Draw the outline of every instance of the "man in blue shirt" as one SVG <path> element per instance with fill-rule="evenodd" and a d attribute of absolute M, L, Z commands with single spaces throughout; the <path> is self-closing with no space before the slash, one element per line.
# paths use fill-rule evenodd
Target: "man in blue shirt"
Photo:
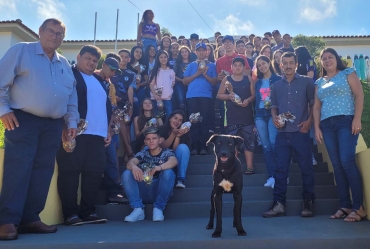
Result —
<path fill-rule="evenodd" d="M 195 61 L 189 64 L 184 74 L 184 84 L 188 86 L 187 96 L 186 94 L 188 114 L 200 112 L 200 115 L 204 117 L 208 116 L 207 114 L 212 107 L 212 85 L 217 85 L 216 70 L 215 64 L 207 62 L 204 68 L 200 67 L 198 64 L 206 58 L 206 46 L 203 42 L 196 45 L 196 53 L 198 57 L 198 61 Z M 194 155 L 198 154 L 205 155 L 207 154 L 206 145 L 209 127 L 209 119 L 204 118 L 203 122 L 194 123 L 190 131 L 192 139 L 192 147 L 191 154 Z"/>
<path fill-rule="evenodd" d="M 275 180 L 274 191 L 274 201 L 271 209 L 263 214 L 265 218 L 281 216 L 285 215 L 285 209 L 288 173 L 293 151 L 302 172 L 303 190 L 302 194 L 303 202 L 303 209 L 301 215 L 303 217 L 313 217 L 313 202 L 315 198 L 314 191 L 314 172 L 311 154 L 311 145 L 309 132 L 311 127 L 312 119 L 312 108 L 314 101 L 314 93 L 315 89 L 311 78 L 297 74 L 295 71 L 297 66 L 297 58 L 294 53 L 288 52 L 282 55 L 282 66 L 285 74 L 282 79 L 277 81 L 272 88 L 271 99 L 272 103 L 271 112 L 275 125 L 278 129 L 275 145 L 276 165 L 274 176 Z M 279 122 L 279 115 L 288 112 L 296 116 L 283 123 Z M 307 109 L 310 105 L 310 110 Z"/>

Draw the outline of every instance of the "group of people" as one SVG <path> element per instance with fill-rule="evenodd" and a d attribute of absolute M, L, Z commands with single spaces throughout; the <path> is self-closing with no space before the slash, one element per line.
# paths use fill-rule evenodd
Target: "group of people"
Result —
<path fill-rule="evenodd" d="M 253 158 L 256 136 L 258 136 L 264 152 L 268 176 L 265 186 L 273 188 L 273 205 L 262 217 L 273 217 L 285 215 L 289 167 L 292 157 L 297 161 L 302 172 L 303 188 L 303 217 L 313 217 L 314 189 L 314 172 L 310 131 L 319 143 L 324 139 L 332 163 L 341 202 L 338 210 L 331 218 L 346 218 L 345 221 L 360 221 L 366 214 L 364 209 L 361 177 L 355 161 L 355 149 L 358 135 L 361 130 L 361 117 L 363 106 L 363 94 L 361 85 L 353 69 L 345 67 L 335 50 L 326 47 L 320 54 L 322 69 L 319 79 L 315 82 L 315 64 L 305 47 L 293 48 L 290 35 L 286 34 L 282 37 L 279 31 L 266 32 L 263 38 L 252 35 L 236 41 L 229 35 L 215 34 L 215 45 L 193 33 L 189 39 L 161 35 L 159 24 L 153 23 L 154 13 L 147 9 L 139 26 L 138 45 L 129 50 L 123 48 L 117 53 L 108 53 L 100 70 L 96 69 L 102 53 L 98 46 L 86 45 L 78 52 L 76 64 L 71 67 L 66 59 L 56 51 L 65 37 L 66 27 L 60 20 L 53 18 L 45 20 L 39 29 L 40 41 L 32 43 L 19 43 L 10 48 L 0 61 L 0 118 L 6 128 L 5 135 L 4 179 L 0 201 L 0 240 L 18 239 L 18 233 L 52 233 L 57 231 L 57 226 L 49 226 L 40 221 L 39 214 L 44 207 L 56 159 L 58 164 L 58 190 L 62 204 L 64 224 L 73 226 L 91 223 L 105 223 L 106 219 L 96 214 L 94 205 L 102 179 L 107 189 L 109 199 L 114 202 L 129 202 L 133 210 L 124 220 L 132 223 L 145 218 L 144 203 L 153 202 L 153 221 L 164 221 L 163 213 L 174 187 L 185 188 L 186 173 L 190 155 L 207 155 L 206 141 L 214 131 L 215 119 L 214 107 L 216 97 L 220 102 L 221 133 L 240 136 L 244 140 L 242 150 L 246 159 L 246 175 L 254 175 Z M 116 152 L 120 135 L 126 157 L 126 170 L 120 176 Z M 189 115 L 199 113 L 203 120 L 188 125 Z M 77 205 L 77 190 L 81 182 L 81 202 Z"/>

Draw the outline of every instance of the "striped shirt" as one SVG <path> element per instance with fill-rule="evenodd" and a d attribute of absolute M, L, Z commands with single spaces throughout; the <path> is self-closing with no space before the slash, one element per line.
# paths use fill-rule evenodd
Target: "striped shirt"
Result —
<path fill-rule="evenodd" d="M 19 43 L 11 47 L 0 60 L 0 116 L 13 111 L 10 109 L 18 109 L 36 116 L 56 119 L 64 117 L 69 128 L 76 128 L 79 117 L 77 106 L 77 101 L 76 82 L 68 61 L 56 51 L 51 61 L 44 51 L 39 41 L 33 43 Z"/>

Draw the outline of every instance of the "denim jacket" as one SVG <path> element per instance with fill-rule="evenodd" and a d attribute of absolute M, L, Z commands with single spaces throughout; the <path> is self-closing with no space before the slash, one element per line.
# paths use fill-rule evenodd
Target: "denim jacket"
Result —
<path fill-rule="evenodd" d="M 270 109 L 260 109 L 259 106 L 260 100 L 261 102 L 260 90 L 262 83 L 262 79 L 258 79 L 258 80 L 255 85 L 255 95 L 256 93 L 255 103 L 256 117 L 259 116 L 266 116 L 266 115 L 270 116 L 271 114 L 271 113 Z M 270 84 L 270 86 L 282 78 L 282 77 L 272 73 L 272 74 L 269 80 Z"/>

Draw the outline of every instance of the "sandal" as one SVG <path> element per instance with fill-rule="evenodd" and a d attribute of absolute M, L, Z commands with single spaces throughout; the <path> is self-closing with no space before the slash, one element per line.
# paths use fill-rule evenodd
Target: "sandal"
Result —
<path fill-rule="evenodd" d="M 363 210 L 364 212 L 364 214 L 360 214 L 358 211 L 360 210 L 355 210 L 353 209 L 349 215 L 343 220 L 346 222 L 359 222 L 364 219 L 366 218 L 367 214 L 366 215 L 365 210 Z"/>
<path fill-rule="evenodd" d="M 348 212 L 343 208 L 339 208 L 337 212 L 333 215 L 328 218 L 330 219 L 343 219 L 348 216 Z"/>
<path fill-rule="evenodd" d="M 251 175 L 255 174 L 255 172 L 253 168 L 247 168 L 247 170 L 243 173 L 246 175 Z"/>

